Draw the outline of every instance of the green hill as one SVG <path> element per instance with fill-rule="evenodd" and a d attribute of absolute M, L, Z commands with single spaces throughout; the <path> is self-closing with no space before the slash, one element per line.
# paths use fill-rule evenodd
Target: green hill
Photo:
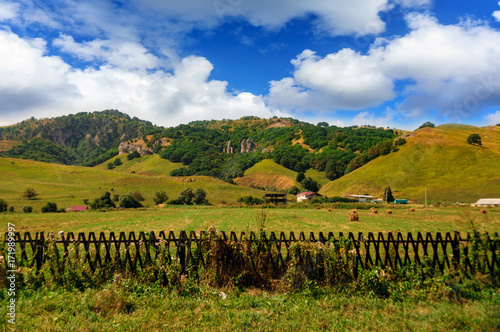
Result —
<path fill-rule="evenodd" d="M 288 169 L 276 163 L 270 159 L 265 159 L 246 170 L 243 177 L 236 178 L 234 182 L 241 186 L 258 188 L 269 187 L 274 187 L 279 190 L 288 189 L 297 184 L 295 180 L 297 175 L 297 172 Z"/>
<path fill-rule="evenodd" d="M 441 126 L 434 128 L 425 128 L 415 131 L 415 136 L 407 139 L 407 144 L 401 147 L 399 151 L 378 158 L 342 177 L 325 185 L 320 192 L 328 196 L 337 196 L 342 194 L 369 194 L 381 197 L 386 186 L 390 186 L 393 191 L 395 198 L 406 198 L 423 203 L 425 186 L 427 184 L 428 202 L 475 202 L 478 198 L 493 197 L 500 197 L 500 139 L 500 127 L 478 127 L 454 124 Z M 475 132 L 482 137 L 482 147 L 466 144 L 467 137 Z"/>
<path fill-rule="evenodd" d="M 99 165 L 94 167 L 100 169 L 107 170 L 107 164 L 114 161 L 119 158 L 123 164 L 115 167 L 113 171 L 132 173 L 146 175 L 169 176 L 171 171 L 184 166 L 180 163 L 174 163 L 168 160 L 164 159 L 157 155 L 149 155 L 130 160 L 126 159 L 128 154 L 123 154 L 114 157 Z"/>
<path fill-rule="evenodd" d="M 59 208 L 67 208 L 73 205 L 83 205 L 83 199 L 92 200 L 101 196 L 104 192 L 109 191 L 112 196 L 116 194 L 120 195 L 137 191 L 141 192 L 146 199 L 144 203 L 150 206 L 154 206 L 153 197 L 155 192 L 161 190 L 166 191 L 170 199 L 178 197 L 181 191 L 189 187 L 196 189 L 200 188 L 204 189 L 210 202 L 216 204 L 227 202 L 236 202 L 239 197 L 245 195 L 262 196 L 262 191 L 250 188 L 244 188 L 229 184 L 221 180 L 206 176 L 178 177 L 173 177 L 162 175 L 150 175 L 102 169 L 98 167 L 91 168 L 87 167 L 59 165 L 20 159 L 8 158 L 0 158 L 0 173 L 2 177 L 0 188 L 0 198 L 5 199 L 9 206 L 14 206 L 16 211 L 21 211 L 23 206 L 30 205 L 38 212 L 48 202 L 55 202 Z M 33 187 L 40 195 L 35 199 L 29 200 L 21 197 L 27 187 Z M 157 157 L 153 157 L 150 161 L 153 165 Z"/>

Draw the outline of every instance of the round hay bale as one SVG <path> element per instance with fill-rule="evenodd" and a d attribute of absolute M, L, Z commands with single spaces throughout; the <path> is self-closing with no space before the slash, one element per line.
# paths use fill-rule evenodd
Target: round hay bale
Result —
<path fill-rule="evenodd" d="M 359 217 L 357 213 L 353 213 L 349 215 L 349 221 L 359 221 Z"/>
<path fill-rule="evenodd" d="M 371 208 L 371 213 L 374 214 L 378 214 L 378 210 L 374 209 L 376 208 Z"/>
<path fill-rule="evenodd" d="M 411 212 L 415 212 L 415 209 L 413 208 L 409 208 L 410 213 Z"/>
<path fill-rule="evenodd" d="M 386 214 L 392 214 L 392 210 L 386 210 Z"/>
<path fill-rule="evenodd" d="M 328 208 L 328 211 L 331 212 L 332 212 L 332 208 Z"/>
<path fill-rule="evenodd" d="M 317 211 L 318 210 L 322 208 L 320 206 L 316 206 Z"/>
<path fill-rule="evenodd" d="M 358 210 L 352 210 L 349 215 L 349 221 L 359 221 L 359 217 L 357 211 Z"/>
<path fill-rule="evenodd" d="M 479 213 L 484 214 L 488 213 L 487 212 L 485 209 L 481 209 L 480 208 Z"/>

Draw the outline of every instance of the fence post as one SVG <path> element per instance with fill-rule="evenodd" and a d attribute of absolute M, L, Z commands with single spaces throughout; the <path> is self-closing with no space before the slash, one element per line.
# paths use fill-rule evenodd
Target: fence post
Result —
<path fill-rule="evenodd" d="M 453 264 L 454 268 L 456 269 L 459 267 L 460 263 L 460 233 L 457 231 L 455 231 L 454 234 L 454 239 L 452 244 Z"/>
<path fill-rule="evenodd" d="M 39 271 L 41 268 L 43 263 L 43 259 L 44 239 L 44 232 L 40 232 L 40 238 L 36 240 L 36 256 L 35 260 L 36 260 L 37 271 Z"/>
<path fill-rule="evenodd" d="M 179 239 L 178 252 L 178 258 L 180 262 L 181 266 L 182 273 L 185 274 L 186 270 L 186 236 L 187 238 L 185 231 L 181 231 Z"/>

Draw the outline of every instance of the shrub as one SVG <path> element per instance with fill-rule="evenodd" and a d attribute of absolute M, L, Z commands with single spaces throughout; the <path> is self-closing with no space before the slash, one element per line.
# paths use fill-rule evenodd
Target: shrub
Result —
<path fill-rule="evenodd" d="M 138 191 L 136 191 L 131 194 L 138 202 L 141 202 L 145 200 L 144 196 Z"/>
<path fill-rule="evenodd" d="M 105 192 L 100 198 L 96 198 L 93 203 L 90 204 L 91 209 L 95 210 L 99 209 L 112 207 L 116 207 L 115 203 L 111 200 L 109 192 Z"/>
<path fill-rule="evenodd" d="M 264 203 L 265 202 L 261 199 L 257 197 L 254 197 L 250 195 L 248 196 L 240 197 L 238 200 L 238 202 L 242 202 L 246 204 L 247 205 L 259 205 Z"/>
<path fill-rule="evenodd" d="M 206 197 L 207 192 L 202 189 L 198 189 L 195 191 L 194 198 L 194 204 L 199 205 L 208 204 L 208 200 Z"/>
<path fill-rule="evenodd" d="M 23 208 L 23 212 L 26 213 L 31 213 L 33 210 L 32 206 L 24 206 Z"/>
<path fill-rule="evenodd" d="M 120 158 L 116 158 L 118 159 L 115 159 L 113 163 L 114 163 L 115 166 L 118 166 L 123 164 Z"/>
<path fill-rule="evenodd" d="M 119 207 L 124 208 L 139 208 L 144 206 L 131 194 L 129 195 L 125 195 L 121 196 L 119 204 Z"/>
<path fill-rule="evenodd" d="M 12 206 L 10 206 L 8 210 L 10 212 L 14 212 L 14 207 Z"/>
<path fill-rule="evenodd" d="M 155 192 L 155 196 L 153 199 L 155 203 L 156 204 L 158 205 L 163 203 L 167 201 L 169 197 L 168 196 L 165 191 L 158 191 L 160 192 Z"/>
<path fill-rule="evenodd" d="M 288 189 L 288 193 L 292 195 L 297 195 L 299 192 L 299 188 L 295 186 L 292 186 L 292 187 Z"/>
<path fill-rule="evenodd" d="M 42 207 L 41 212 L 44 213 L 53 213 L 58 212 L 57 205 L 56 203 L 48 202 L 46 206 Z"/>
<path fill-rule="evenodd" d="M 136 151 L 132 151 L 134 152 L 128 154 L 127 156 L 127 160 L 131 160 L 136 158 L 140 158 L 140 154 Z"/>
<path fill-rule="evenodd" d="M 0 212 L 4 212 L 7 211 L 7 207 L 8 207 L 7 203 L 4 201 L 6 200 L 0 199 Z"/>
<path fill-rule="evenodd" d="M 111 162 L 107 164 L 107 169 L 114 169 L 115 167 L 114 163 Z"/>
<path fill-rule="evenodd" d="M 407 143 L 406 139 L 402 138 L 399 138 L 393 143 L 397 146 L 401 146 L 406 144 Z"/>

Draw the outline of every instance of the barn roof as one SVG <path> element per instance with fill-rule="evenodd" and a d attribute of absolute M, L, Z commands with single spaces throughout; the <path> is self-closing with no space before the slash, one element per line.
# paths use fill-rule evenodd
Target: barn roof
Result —
<path fill-rule="evenodd" d="M 498 198 L 487 198 L 483 199 L 479 199 L 475 204 L 476 206 L 479 205 L 500 205 L 500 199 Z"/>
<path fill-rule="evenodd" d="M 296 196 L 306 195 L 304 196 L 317 195 L 321 195 L 315 192 L 304 192 L 299 194 Z"/>
<path fill-rule="evenodd" d="M 347 195 L 348 197 L 359 198 L 365 198 L 369 199 L 374 198 L 374 196 L 366 195 Z"/>
<path fill-rule="evenodd" d="M 71 209 L 73 211 L 83 211 L 88 209 L 88 206 L 72 206 Z"/>

